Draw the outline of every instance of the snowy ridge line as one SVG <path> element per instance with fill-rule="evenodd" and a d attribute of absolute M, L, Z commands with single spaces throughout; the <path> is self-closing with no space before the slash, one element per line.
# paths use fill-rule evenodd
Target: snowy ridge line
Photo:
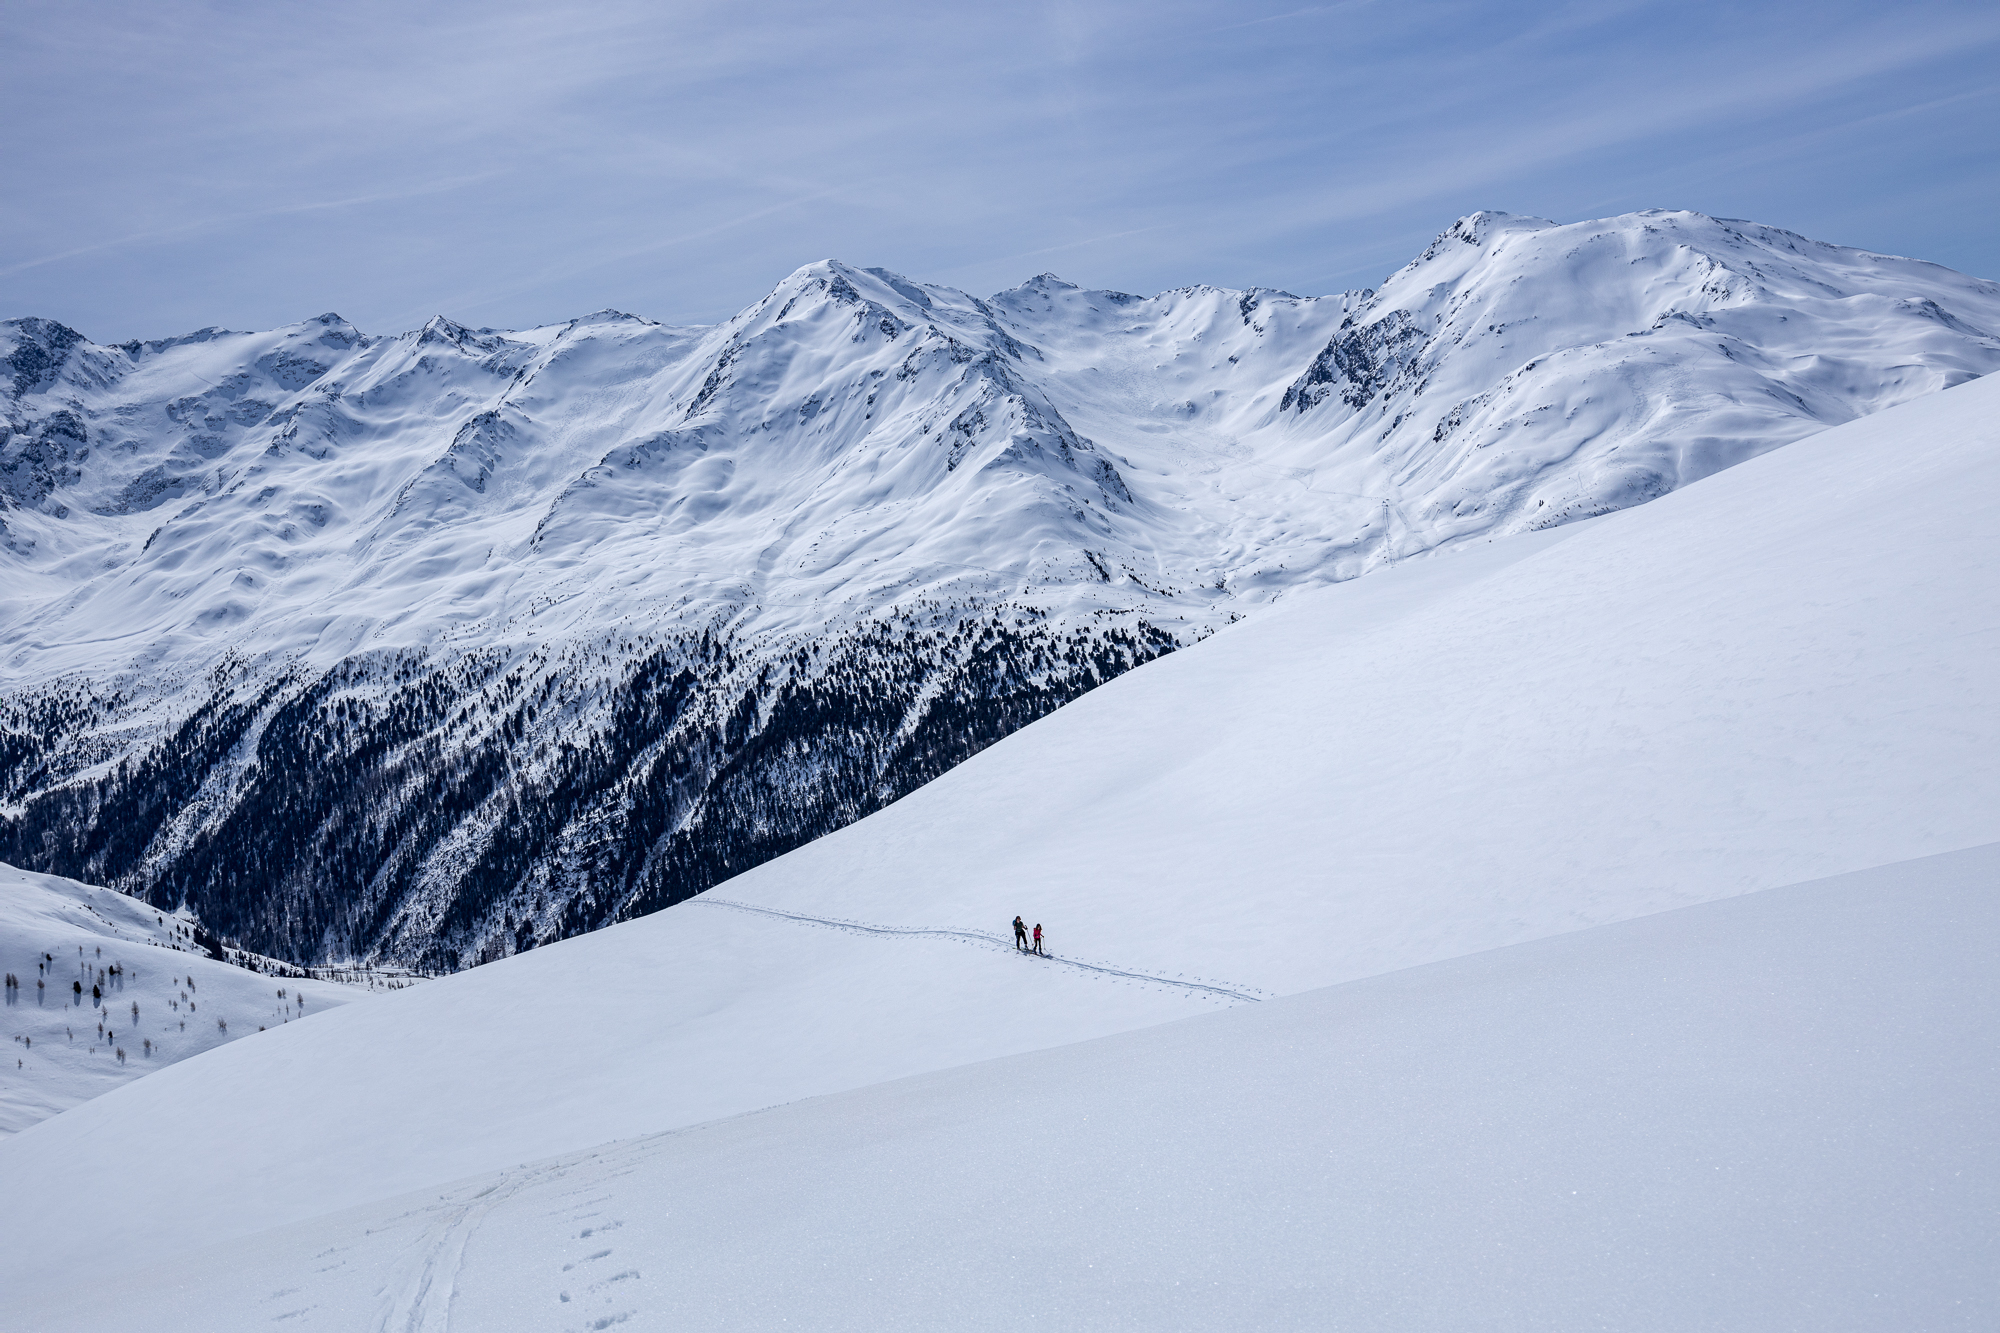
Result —
<path fill-rule="evenodd" d="M 961 939 L 1002 949 L 1012 948 L 1010 941 L 1002 935 L 970 929 L 897 927 L 788 912 L 704 895 L 687 900 L 685 904 L 708 904 L 810 924 L 882 935 L 943 937 Z M 1096 973 L 1152 982 L 1254 1002 L 1268 998 L 1267 994 L 1249 989 L 1167 977 L 1049 954 L 1042 956 L 1045 960 Z"/>

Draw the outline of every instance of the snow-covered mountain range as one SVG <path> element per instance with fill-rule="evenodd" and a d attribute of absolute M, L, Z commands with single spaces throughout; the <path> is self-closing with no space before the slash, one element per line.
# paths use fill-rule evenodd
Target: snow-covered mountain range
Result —
<path fill-rule="evenodd" d="M 647 918 L 289 1022 L 156 1071 L 1 1140 L 0 1328 L 185 1330 L 1122 1329 L 1990 1330 L 2000 1309 L 2000 893 L 2000 376 L 1844 424 L 1634 509 L 1544 531 L 1485 539 L 1296 597 L 1114 681 L 991 746 L 898 803 Z M 1006 937 L 1014 912 L 1049 928 L 1049 957 L 1022 957 Z"/>
<path fill-rule="evenodd" d="M 722 326 L 674 329 L 610 311 L 533 331 L 471 330 L 439 318 L 414 333 L 371 338 L 331 315 L 284 328 L 101 346 L 46 320 L 11 321 L 1 343 L 0 590 L 0 858 L 180 904 L 259 951 L 304 960 L 363 956 L 451 967 L 514 952 L 675 901 L 879 808 L 1099 683 L 1288 594 L 1472 539 L 1550 527 L 1640 503 L 1808 434 L 2000 368 L 2000 286 L 1944 269 L 1691 213 L 1651 212 L 1571 225 L 1489 213 L 1462 218 L 1377 290 L 1318 297 L 1194 287 L 1145 298 L 1040 279 L 984 300 L 873 269 L 813 263 Z"/>

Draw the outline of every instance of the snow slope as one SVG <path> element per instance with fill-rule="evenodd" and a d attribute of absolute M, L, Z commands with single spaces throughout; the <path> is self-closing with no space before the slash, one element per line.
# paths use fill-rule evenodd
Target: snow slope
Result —
<path fill-rule="evenodd" d="M 530 331 L 471 330 L 441 318 L 412 333 L 368 337 L 332 315 L 260 334 L 216 331 L 106 348 L 43 320 L 12 321 L 0 339 L 0 545 L 0 856 L 193 907 L 251 947 L 296 958 L 397 957 L 447 968 L 518 951 L 677 900 L 892 802 L 997 739 L 1110 677 L 1281 599 L 1425 553 L 1639 504 L 1794 439 L 2000 368 L 2000 286 L 1944 269 L 1691 213 L 1648 212 L 1566 225 L 1487 212 L 1462 219 L 1378 290 L 1313 297 L 1195 287 L 1148 297 L 1078 289 L 1048 275 L 988 299 L 830 260 L 805 266 L 722 326 L 678 330 L 609 311 Z"/>
<path fill-rule="evenodd" d="M 1283 992 L 1323 985 L 1651 911 L 1986 842 L 2000 831 L 2000 379 L 1985 379 L 1849 424 L 1625 515 L 1417 561 L 1289 603 L 1083 698 L 874 817 L 737 878 L 711 895 L 782 910 L 899 925 L 1004 921 L 1022 909 L 1051 926 L 1056 948 L 1154 970 L 1184 965 L 1192 940 L 1218 976 Z"/>
<path fill-rule="evenodd" d="M 198 925 L 185 915 L 169 916 L 118 892 L 0 865 L 0 965 L 21 984 L 7 989 L 3 1022 L 15 1068 L 0 1070 L 0 1135 L 10 1134 L 149 1072 L 210 1049 L 369 994 L 364 988 L 305 978 L 272 977 L 213 959 L 195 940 Z"/>
<path fill-rule="evenodd" d="M 1991 1055 L 2000 1032 L 1998 845 L 1665 913 L 1059 1049 L 962 1067 L 502 1169 L 206 1248 L 132 1244 L 117 1261 L 0 1288 L 15 1325 L 52 1331 L 134 1324 L 167 1333 L 285 1327 L 344 1329 L 1176 1328 L 1978 1330 L 2000 1313 L 2000 1077 Z"/>
<path fill-rule="evenodd" d="M 2000 380 L 1974 382 L 1829 431 L 1640 509 L 1472 547 L 1320 591 L 1126 676 L 971 759 L 917 794 L 702 899 L 359 1006 L 307 1018 L 104 1095 L 0 1144 L 0 1176 L 21 1196 L 107 1200 L 87 1254 L 30 1211 L 0 1214 L 0 1289 L 46 1309 L 106 1247 L 150 1262 L 360 1208 L 309 1233 L 319 1250 L 414 1208 L 333 1302 L 378 1298 L 385 1326 L 422 1326 L 473 1227 L 505 1201 L 370 1211 L 371 1201 L 828 1093 L 1149 1027 L 1148 1042 L 1199 1024 L 1159 1025 L 1219 1007 L 1246 1025 L 1183 1052 L 1162 1111 L 1224 1103 L 1281 1117 L 1255 1136 L 1257 1170 L 1309 1182 L 1326 1141 L 1292 1131 L 1354 1089 L 1356 1144 L 1403 1133 L 1383 1161 L 1443 1163 L 1486 1112 L 1538 1128 L 1520 1160 L 1482 1166 L 1476 1189 L 1405 1197 L 1364 1171 L 1361 1201 L 1339 1205 L 1385 1237 L 1469 1208 L 1428 1268 L 1382 1271 L 1367 1290 L 1422 1314 L 1424 1277 L 1512 1229 L 1512 1211 L 1575 1164 L 1561 1156 L 1579 1134 L 1633 1149 L 1568 1187 L 1626 1181 L 1653 1139 L 1664 1146 L 1636 1220 L 1623 1197 L 1578 1222 L 1705 1282 L 1705 1217 L 1736 1219 L 1742 1235 L 1782 1222 L 1794 1296 L 1844 1265 L 1911 1200 L 1916 1168 L 1957 1153 L 1968 1173 L 1919 1229 L 1951 1273 L 1964 1270 L 1966 1224 L 1989 1187 L 1992 1070 L 1942 1053 L 1985 1048 L 1992 923 L 1987 853 L 1872 878 L 1861 919 L 1780 894 L 1700 907 L 1699 957 L 1572 941 L 1682 938 L 1576 931 L 1665 909 L 2000 841 Z M 741 1214 L 707 1213 L 654 1189 L 646 1227 L 718 1220 L 718 1237 L 771 1236 L 792 1290 L 906 1271 L 865 1265 L 837 1281 L 785 1247 L 826 1213 L 766 1208 L 798 1173 L 763 1159 L 759 1130 L 811 1140 L 816 1111 L 793 1108 L 702 1132 L 748 1138 L 690 1179 L 739 1181 Z M 944 1301 L 963 1289 L 965 1253 L 944 1246 L 920 1213 L 883 1230 L 905 1184 L 938 1178 L 937 1157 L 884 1149 L 853 1168 L 880 1185 L 851 1206 L 869 1221 L 853 1244 L 909 1257 Z M 1074 1106 L 1073 1149 L 1034 1139 L 1059 1160 L 1174 1160 L 1176 1139 L 1074 1095 L 1084 1083 L 1117 1097 L 1118 1058 L 1072 1046 L 1050 1105 Z M 1333 1011 L 1255 997 L 1347 982 L 1393 996 L 1380 1035 L 1326 1056 L 1337 1089 L 1272 1058 L 1221 1066 L 1217 1048 L 1297 1049 L 1300 1026 L 1346 1040 Z M 1767 958 L 1788 938 L 1825 1018 L 1789 1027 L 1790 981 L 1716 1001 L 1706 988 L 1746 958 Z M 1196 1242 L 1174 1219 L 1233 1198 L 1230 1155 L 1118 1241 L 1168 1256 Z M 972 1080 L 955 1109 L 830 1101 L 825 1133 L 909 1113 L 918 1139 L 955 1117 L 976 1140 L 996 1086 Z M 1013 1200 L 995 1225 L 1098 1228 L 1102 1176 Z M 1001 939 L 1015 910 L 1051 926 L 1055 959 L 1016 957 Z M 1402 1061 L 1453 1072 L 1429 1119 L 1412 1118 Z M 1874 1182 L 1837 1237 L 1810 1241 L 1845 1182 Z M 1539 1309 L 1561 1283 L 1466 1266 Z M 1751 1175 L 1745 1200 L 1697 1194 L 1698 1164 Z M 640 1155 L 548 1187 L 591 1200 Z M 513 1277 L 450 1287 L 470 1303 L 522 1291 Z M 1856 1047 L 1854 1007 L 1876 996 L 1882 1031 Z M 1742 1156 L 1704 1157 L 1703 1132 L 1749 1143 Z M 1850 985 L 1857 943 L 1879 947 L 1866 986 Z M 1831 1106 L 1862 1136 L 1807 1134 Z M 494 1251 L 522 1282 L 543 1280 L 521 1249 Z M 1906 1104 L 1869 1093 L 1900 1060 Z M 1283 1200 L 1248 1234 L 1281 1246 Z M 1746 1293 L 1764 1271 L 1753 1258 L 1717 1291 Z M 737 1299 L 719 1277 L 670 1300 Z M 557 1195 L 530 1195 L 532 1250 Z M 1872 1177 L 1885 1139 L 1921 1147 Z M 1495 973 L 1512 999 L 1452 979 Z M 1598 1011 L 1621 976 L 1634 1008 Z M 1038 1248 L 1009 1250 L 1009 1263 L 1056 1262 Z M 171 1212 L 183 1225 L 171 1242 L 153 1224 Z"/>

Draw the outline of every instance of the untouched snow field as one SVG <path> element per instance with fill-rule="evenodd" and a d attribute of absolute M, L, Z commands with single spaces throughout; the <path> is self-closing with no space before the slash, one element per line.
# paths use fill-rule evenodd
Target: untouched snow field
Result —
<path fill-rule="evenodd" d="M 0 1135 L 10 1134 L 133 1079 L 217 1046 L 365 996 L 361 988 L 308 979 L 273 978 L 215 960 L 196 947 L 191 922 L 107 889 L 0 864 L 0 965 L 21 984 L 7 990 L 0 1028 L 10 1040 L 0 1072 Z"/>
<path fill-rule="evenodd" d="M 48 1203 L 0 1209 L 0 1325 L 25 1326 L 508 1328 L 1064 1325 L 1091 1327 L 1990 1327 L 1993 1321 L 1995 868 L 2000 827 L 2000 380 L 1982 380 L 1834 429 L 1637 509 L 1566 529 L 1498 540 L 1317 592 L 1112 682 L 881 813 L 669 911 L 232 1044 L 106 1094 L 0 1144 L 7 1197 Z M 997 941 L 1015 910 L 1049 926 L 1056 960 L 1022 960 Z M 61 1213 L 67 1198 L 92 1200 L 87 1233 Z M 1867 876 L 1737 897 L 1878 865 Z"/>

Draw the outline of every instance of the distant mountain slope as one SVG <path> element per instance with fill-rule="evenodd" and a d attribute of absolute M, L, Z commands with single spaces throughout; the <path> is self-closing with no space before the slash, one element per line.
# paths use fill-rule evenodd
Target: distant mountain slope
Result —
<path fill-rule="evenodd" d="M 0 1024 L 11 1042 L 0 1065 L 0 1136 L 10 1134 L 141 1076 L 217 1046 L 368 995 L 369 982 L 391 979 L 356 976 L 352 985 L 253 970 L 268 960 L 246 959 L 184 916 L 169 916 L 123 894 L 0 864 L 0 967 L 19 984 L 7 988 Z"/>
<path fill-rule="evenodd" d="M 802 268 L 742 314 L 712 329 L 671 329 L 610 311 L 525 333 L 467 329 L 442 319 L 398 337 L 368 338 L 332 315 L 279 330 L 100 347 L 46 320 L 6 324 L 1 442 L 0 857 L 181 903 L 258 950 L 304 959 L 378 955 L 448 967 L 499 956 L 676 900 L 881 807 L 1083 691 L 1288 594 L 1481 536 L 1547 527 L 1647 500 L 1805 434 L 2000 368 L 2000 287 L 1941 269 L 1692 214 L 1647 213 L 1568 226 L 1487 213 L 1463 219 L 1379 290 L 1316 298 L 1195 288 L 1142 298 L 1039 279 L 988 300 L 830 261 Z"/>

